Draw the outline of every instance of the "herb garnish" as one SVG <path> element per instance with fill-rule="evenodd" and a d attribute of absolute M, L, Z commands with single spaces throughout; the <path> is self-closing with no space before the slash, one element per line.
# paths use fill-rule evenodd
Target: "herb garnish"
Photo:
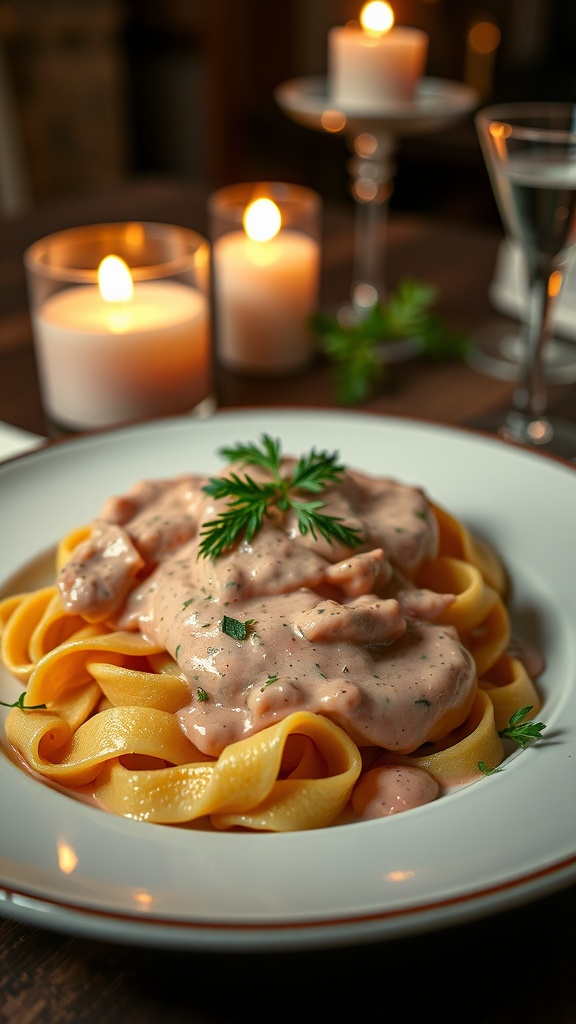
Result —
<path fill-rule="evenodd" d="M 222 619 L 222 632 L 232 638 L 240 641 L 245 640 L 248 634 L 248 627 L 254 623 L 255 619 L 250 619 L 243 621 L 238 620 L 225 614 Z"/>
<path fill-rule="evenodd" d="M 261 693 L 269 686 L 278 681 L 279 677 L 278 673 L 268 677 L 264 684 L 260 688 Z"/>
<path fill-rule="evenodd" d="M 11 704 L 1 701 L 0 702 L 0 706 L 11 708 L 19 708 L 23 710 L 27 710 L 46 709 L 47 707 L 46 703 L 34 705 L 26 705 L 24 702 L 26 695 L 26 691 L 23 691 L 15 702 Z"/>
<path fill-rule="evenodd" d="M 346 405 L 362 402 L 369 396 L 374 386 L 384 377 L 385 369 L 378 350 L 383 342 L 411 338 L 418 341 L 420 355 L 432 359 L 463 358 L 468 344 L 464 336 L 446 325 L 438 315 L 431 312 L 430 308 L 436 298 L 436 290 L 428 284 L 411 279 L 404 279 L 386 303 L 374 306 L 361 320 L 348 326 L 322 313 L 315 314 L 311 321 L 312 329 L 318 334 L 323 352 L 333 364 L 333 380 L 337 400 Z"/>
<path fill-rule="evenodd" d="M 533 710 L 533 706 L 529 705 L 516 711 L 510 718 L 508 727 L 498 732 L 499 736 L 504 739 L 510 739 L 516 742 L 524 750 L 528 740 L 541 738 L 541 732 L 546 726 L 542 723 L 536 723 L 529 721 L 522 723 L 521 720 Z"/>
<path fill-rule="evenodd" d="M 547 727 L 544 723 L 536 723 L 532 721 L 522 722 L 522 719 L 533 710 L 533 705 L 529 705 L 514 712 L 510 718 L 508 726 L 503 729 L 498 731 L 498 735 L 502 738 L 512 740 L 518 744 L 522 749 L 525 749 L 528 741 L 540 739 L 542 731 Z M 488 768 L 484 761 L 478 761 L 478 767 L 481 772 L 486 775 L 491 775 L 503 769 L 500 767 Z"/>
<path fill-rule="evenodd" d="M 478 763 L 478 768 L 484 775 L 489 776 L 502 771 L 504 769 L 500 766 L 496 766 L 490 769 L 482 759 Z"/>
<path fill-rule="evenodd" d="M 246 474 L 231 473 L 227 476 L 210 479 L 203 491 L 216 499 L 229 498 L 226 509 L 214 519 L 205 523 L 200 534 L 199 556 L 216 558 L 231 547 L 240 537 L 249 542 L 262 525 L 263 519 L 274 508 L 283 513 L 292 510 L 296 515 L 299 530 L 302 535 L 311 534 L 316 540 L 319 533 L 330 543 L 337 541 L 348 547 L 361 543 L 360 531 L 354 527 L 346 526 L 341 518 L 325 514 L 320 511 L 325 503 L 318 500 L 303 500 L 296 497 L 296 491 L 313 495 L 321 493 L 327 485 L 338 480 L 345 468 L 338 463 L 338 452 L 330 453 L 313 449 L 299 459 L 292 473 L 285 476 L 281 475 L 282 452 L 280 442 L 263 433 L 261 439 L 262 447 L 252 444 L 241 444 L 220 450 L 220 454 L 230 461 L 238 461 L 266 469 L 270 473 L 271 481 L 259 483 Z"/>

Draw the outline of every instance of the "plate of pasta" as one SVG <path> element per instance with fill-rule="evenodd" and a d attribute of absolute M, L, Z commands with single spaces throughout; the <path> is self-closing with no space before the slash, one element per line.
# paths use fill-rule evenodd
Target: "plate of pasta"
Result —
<path fill-rule="evenodd" d="M 576 879 L 576 840 L 572 826 L 576 799 L 576 557 L 571 539 L 576 477 L 573 467 L 471 431 L 366 413 L 280 410 L 218 412 L 204 422 L 179 418 L 59 442 L 0 465 L 0 655 L 0 813 L 9 826 L 0 832 L 0 914 L 89 937 L 190 949 L 249 950 L 310 948 L 391 938 L 474 919 L 563 888 Z"/>

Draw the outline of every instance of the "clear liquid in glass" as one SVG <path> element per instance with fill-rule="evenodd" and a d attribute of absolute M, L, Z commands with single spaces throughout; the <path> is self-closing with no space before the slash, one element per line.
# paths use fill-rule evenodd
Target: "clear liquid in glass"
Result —
<path fill-rule="evenodd" d="M 521 245 L 529 261 L 536 258 L 554 261 L 576 241 L 576 151 L 573 156 L 562 150 L 547 150 L 525 150 L 511 155 L 506 163 L 499 166 L 497 172 L 501 212 L 511 234 Z"/>

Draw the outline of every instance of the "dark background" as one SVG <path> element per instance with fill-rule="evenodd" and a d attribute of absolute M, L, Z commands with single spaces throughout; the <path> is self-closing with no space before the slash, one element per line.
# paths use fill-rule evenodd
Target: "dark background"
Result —
<path fill-rule="evenodd" d="M 215 187 L 235 181 L 261 179 L 295 181 L 318 190 L 325 200 L 349 202 L 346 140 L 297 126 L 278 109 L 273 96 L 275 86 L 289 78 L 326 73 L 328 28 L 357 16 L 363 0 L 159 0 L 9 0 L 0 3 L 0 45 L 15 110 L 23 161 L 22 183 L 26 201 L 35 203 L 136 176 L 164 174 L 204 181 Z M 392 0 L 397 23 L 424 28 L 430 35 L 427 75 L 468 82 L 479 88 L 482 104 L 503 99 L 576 99 L 576 0 Z M 498 221 L 471 117 L 450 131 L 401 142 L 392 207 L 473 222 Z M 500 43 L 491 53 L 479 54 L 470 46 L 470 30 L 478 20 L 496 25 Z"/>

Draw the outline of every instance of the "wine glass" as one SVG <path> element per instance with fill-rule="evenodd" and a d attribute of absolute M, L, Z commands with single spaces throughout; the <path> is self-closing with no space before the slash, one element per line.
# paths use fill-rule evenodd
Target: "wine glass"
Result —
<path fill-rule="evenodd" d="M 503 103 L 480 110 L 475 117 L 476 128 L 499 211 L 507 235 L 519 248 L 525 262 L 529 296 L 519 384 L 514 393 L 512 408 L 501 422 L 494 425 L 498 433 L 509 441 L 549 451 L 568 458 L 576 458 L 576 423 L 557 419 L 547 414 L 548 405 L 544 354 L 549 341 L 553 304 L 559 292 L 570 261 L 576 253 L 576 107 L 568 103 L 537 102 Z"/>

